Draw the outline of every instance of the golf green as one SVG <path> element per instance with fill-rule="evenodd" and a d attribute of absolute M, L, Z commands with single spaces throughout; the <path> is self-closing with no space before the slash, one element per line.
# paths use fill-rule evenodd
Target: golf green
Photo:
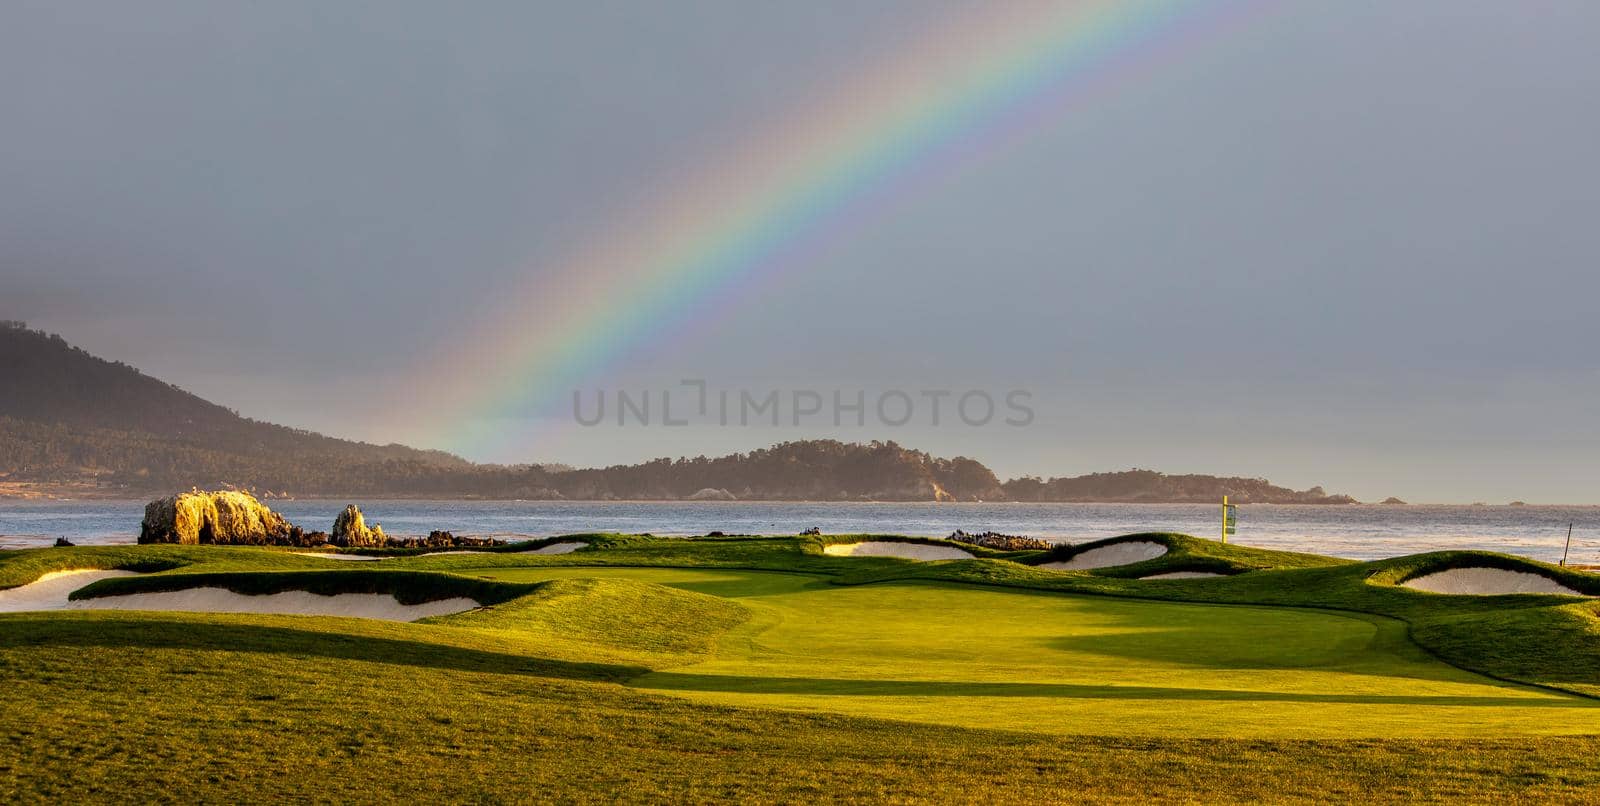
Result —
<path fill-rule="evenodd" d="M 807 575 L 728 570 L 581 567 L 456 569 L 459 573 L 517 582 L 570 578 L 630 579 L 730 598 L 751 612 L 749 620 L 721 636 L 711 654 L 698 662 L 656 670 L 630 681 L 637 688 L 723 705 L 841 713 L 907 721 L 1061 734 L 1259 738 L 1458 737 L 1581 734 L 1600 732 L 1600 706 L 1592 700 L 1486 678 L 1436 661 L 1408 639 L 1404 623 L 1379 616 L 1295 608 L 1174 603 L 921 582 L 837 586 Z"/>

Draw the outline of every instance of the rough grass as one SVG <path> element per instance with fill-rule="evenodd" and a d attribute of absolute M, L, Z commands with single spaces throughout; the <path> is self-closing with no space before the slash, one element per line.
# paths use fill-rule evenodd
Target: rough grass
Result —
<path fill-rule="evenodd" d="M 1436 654 L 1462 666 L 1486 669 L 1506 679 L 1528 680 L 1600 698 L 1600 665 L 1595 648 L 1600 645 L 1600 606 L 1595 603 L 1577 603 L 1551 607 L 1521 608 L 1498 612 L 1433 617 L 1419 620 L 1412 628 L 1413 637 Z M 1503 636 L 1515 636 L 1515 641 L 1498 640 Z"/>

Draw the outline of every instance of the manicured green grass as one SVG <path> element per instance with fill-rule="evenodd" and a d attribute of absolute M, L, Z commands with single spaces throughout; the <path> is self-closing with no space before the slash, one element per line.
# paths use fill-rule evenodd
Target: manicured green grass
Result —
<path fill-rule="evenodd" d="M 1177 601 L 1330 609 L 1393 617 L 1407 623 L 1412 640 L 1444 661 L 1486 675 L 1600 697 L 1600 602 L 1545 595 L 1456 596 L 1427 593 L 1399 586 L 1402 580 L 1432 571 L 1468 565 L 1483 565 L 1543 573 L 1582 592 L 1600 595 L 1600 576 L 1488 552 L 1438 552 L 1371 562 L 1251 572 L 1225 578 L 1150 581 L 1123 579 L 1086 572 L 1050 572 L 1009 562 L 983 561 L 863 566 L 835 581 L 859 584 L 915 579 L 984 584 L 1028 589 Z M 1449 632 L 1452 640 L 1438 640 Z"/>
<path fill-rule="evenodd" d="M 731 595 L 753 614 L 747 624 L 726 634 L 711 657 L 691 665 L 667 669 L 632 681 L 632 685 L 720 704 L 825 711 L 953 725 L 1069 734 L 1258 737 L 1423 737 L 1600 733 L 1600 703 L 1494 681 L 1453 668 L 1426 655 L 1406 639 L 1404 623 L 1388 618 L 1301 609 L 1182 604 L 1001 590 L 935 583 L 895 583 L 839 588 L 799 575 L 744 572 L 632 569 L 627 577 Z M 488 572 L 495 577 L 522 581 L 611 574 L 609 569 L 525 569 Z"/>
<path fill-rule="evenodd" d="M 0 615 L 0 800 L 661 800 L 1145 800 L 1580 799 L 1600 783 L 1600 702 L 1564 692 L 1600 695 L 1600 626 L 1595 602 L 1548 596 L 1458 597 L 1414 592 L 1395 583 L 1444 566 L 1488 564 L 1547 573 L 1580 590 L 1600 592 L 1600 579 L 1497 555 L 1453 552 L 1363 563 L 1229 546 L 1177 535 L 1139 536 L 1168 544 L 1169 554 L 1134 568 L 1065 573 L 1033 568 L 1044 552 L 979 552 L 981 559 L 930 563 L 823 555 L 823 545 L 885 536 L 685 540 L 585 534 L 594 548 L 568 555 L 462 554 L 347 564 L 273 549 L 157 546 L 0 551 L 0 588 L 66 568 L 128 568 L 159 573 L 97 582 L 96 595 L 216 583 L 245 593 L 288 590 L 392 592 L 411 601 L 470 594 L 492 607 L 412 624 L 315 617 L 93 612 Z M 1225 579 L 1144 582 L 1129 575 L 1202 567 L 1235 574 Z M 1528 688 L 1474 672 L 1562 689 Z"/>
<path fill-rule="evenodd" d="M 588 661 L 599 660 L 640 663 L 659 668 L 694 661 L 712 650 L 718 637 L 748 620 L 750 612 L 738 603 L 725 598 L 628 579 L 603 577 L 558 579 L 533 585 L 533 594 L 494 607 L 431 619 L 429 623 L 510 635 L 535 647 L 540 656 Z"/>

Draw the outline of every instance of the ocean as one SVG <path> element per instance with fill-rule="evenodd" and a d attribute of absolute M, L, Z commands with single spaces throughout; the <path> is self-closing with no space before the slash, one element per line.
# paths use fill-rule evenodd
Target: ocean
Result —
<path fill-rule="evenodd" d="M 944 537 L 957 529 L 1037 536 L 1058 542 L 1079 542 L 1139 531 L 1173 531 L 1214 538 L 1220 530 L 1218 505 L 1153 504 L 638 502 L 384 501 L 359 502 L 369 522 L 379 522 L 391 535 L 410 536 L 441 528 L 462 535 L 536 537 L 579 532 L 610 531 L 680 536 L 709 533 L 789 535 L 814 526 L 827 533 L 882 533 Z M 1239 507 L 1239 532 L 1229 540 L 1242 545 L 1364 559 L 1374 559 L 1442 549 L 1477 549 L 1503 552 L 1553 562 L 1561 559 L 1569 522 L 1574 525 L 1570 563 L 1600 565 L 1600 506 L 1336 506 L 1248 505 Z M 81 545 L 135 543 L 144 502 L 0 501 L 0 549 L 45 547 L 61 536 Z M 347 502 L 340 500 L 269 501 L 272 507 L 303 528 L 327 530 Z"/>

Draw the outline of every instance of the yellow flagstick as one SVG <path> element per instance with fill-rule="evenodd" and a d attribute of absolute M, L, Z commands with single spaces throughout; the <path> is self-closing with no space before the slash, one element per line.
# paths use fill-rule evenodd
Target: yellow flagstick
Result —
<path fill-rule="evenodd" d="M 1222 519 L 1221 542 L 1226 544 L 1228 532 L 1228 519 L 1229 497 L 1224 495 L 1222 505 Z"/>

